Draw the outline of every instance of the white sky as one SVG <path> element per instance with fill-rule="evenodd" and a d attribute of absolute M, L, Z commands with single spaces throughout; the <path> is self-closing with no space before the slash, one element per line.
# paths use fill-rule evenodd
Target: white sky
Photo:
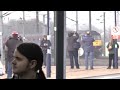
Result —
<path fill-rule="evenodd" d="M 103 23 L 100 23 L 103 19 L 104 18 L 99 16 L 103 15 L 103 11 L 93 11 L 91 12 L 92 14 L 92 24 L 98 28 L 101 29 L 103 29 Z M 81 28 L 79 27 L 84 27 L 84 26 L 89 24 L 89 11 L 79 11 L 78 14 L 79 30 Z M 23 15 L 22 11 L 10 11 L 8 12 L 13 12 L 13 13 L 5 17 L 4 16 L 3 22 L 6 23 L 8 22 L 8 17 L 10 21 L 12 19 L 20 20 L 20 17 L 23 17 Z M 114 26 L 114 11 L 105 11 L 106 13 L 106 19 L 105 17 L 106 23 L 106 28 L 110 28 L 108 27 L 112 26 L 110 27 Z M 25 20 L 28 20 L 36 18 L 35 11 L 25 11 Z M 72 19 L 76 20 L 76 12 L 74 11 L 67 11 L 66 13 L 66 17 L 68 17 Z M 75 27 L 76 22 L 72 21 L 68 19 L 66 19 L 66 23 L 67 27 L 72 28 L 70 29 L 75 29 L 76 25 Z M 39 20 L 42 21 L 43 21 L 43 14 L 47 14 L 47 12 L 45 11 L 40 11 L 39 14 Z M 50 11 L 50 17 L 53 22 L 53 15 L 54 15 L 52 11 Z M 99 18 L 101 20 L 97 21 L 99 20 L 95 20 Z M 4 14 L 6 11 L 3 11 Z M 47 22 L 47 17 L 46 20 Z"/>

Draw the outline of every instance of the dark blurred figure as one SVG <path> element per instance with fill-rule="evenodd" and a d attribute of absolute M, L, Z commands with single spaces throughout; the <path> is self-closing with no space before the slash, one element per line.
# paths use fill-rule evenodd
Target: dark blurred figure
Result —
<path fill-rule="evenodd" d="M 76 32 L 68 32 L 68 36 L 67 41 L 68 42 L 67 49 L 69 55 L 70 61 L 70 65 L 72 70 L 74 67 L 74 62 L 75 59 L 75 64 L 77 69 L 79 69 L 78 56 L 78 49 L 75 49 L 73 45 L 74 45 L 75 41 L 76 43 L 79 37 L 78 33 Z M 74 58 L 74 60 L 72 59 Z M 74 36 L 74 34 L 75 34 L 75 35 Z"/>
<path fill-rule="evenodd" d="M 7 74 L 7 69 L 8 57 L 7 55 L 8 49 L 6 45 L 4 45 L 5 58 L 5 71 Z M 12 39 L 12 36 L 10 36 L 9 35 L 8 40 Z"/>
<path fill-rule="evenodd" d="M 43 63 L 46 67 L 46 61 L 47 49 L 50 49 L 51 45 L 51 44 L 50 40 L 47 39 L 47 35 L 44 35 L 44 36 L 41 42 L 40 47 L 42 48 L 43 54 Z"/>
<path fill-rule="evenodd" d="M 90 35 L 90 31 L 87 31 L 85 36 L 83 38 L 82 42 L 84 43 L 84 47 L 83 47 L 85 55 L 85 62 L 86 70 L 88 70 L 89 64 L 90 62 L 90 69 L 93 69 L 93 63 L 94 55 L 94 51 L 93 42 L 95 41 L 93 37 Z M 88 60 L 88 58 L 89 58 L 89 59 Z"/>
<path fill-rule="evenodd" d="M 23 40 L 22 36 L 19 35 L 18 39 L 23 42 Z"/>
<path fill-rule="evenodd" d="M 7 64 L 7 69 L 6 67 L 7 71 L 7 77 L 8 79 L 12 77 L 12 63 L 11 63 L 13 59 L 13 54 L 16 47 L 17 46 L 22 43 L 21 39 L 20 41 L 18 37 L 18 32 L 14 31 L 12 33 L 12 37 L 9 37 L 9 38 L 6 42 L 5 44 L 7 48 L 7 60 L 6 58 L 7 62 L 6 60 Z"/>

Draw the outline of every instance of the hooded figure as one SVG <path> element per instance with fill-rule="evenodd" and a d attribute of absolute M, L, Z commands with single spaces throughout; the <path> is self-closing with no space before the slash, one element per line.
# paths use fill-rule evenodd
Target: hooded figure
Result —
<path fill-rule="evenodd" d="M 44 35 L 44 36 L 41 42 L 40 47 L 42 48 L 43 54 L 43 63 L 45 67 L 46 65 L 46 61 L 47 53 L 47 49 L 50 49 L 51 45 L 51 44 L 50 40 L 47 39 L 47 35 Z"/>
<path fill-rule="evenodd" d="M 74 63 L 73 58 L 74 56 L 76 68 L 79 69 L 78 58 L 78 50 L 73 47 L 74 43 L 78 41 L 76 40 L 80 37 L 79 36 L 77 32 L 70 32 L 68 33 L 67 44 L 67 50 L 69 55 L 71 68 L 72 70 L 74 67 Z M 74 36 L 74 34 L 75 34 L 75 35 Z"/>
<path fill-rule="evenodd" d="M 7 51 L 7 56 L 6 54 L 7 58 L 7 62 L 6 60 L 7 64 L 7 78 L 11 78 L 12 76 L 12 63 L 11 63 L 13 59 L 13 54 L 15 49 L 18 45 L 22 43 L 23 42 L 19 40 L 18 37 L 18 32 L 14 31 L 12 33 L 12 37 L 11 37 L 7 40 L 5 44 L 8 50 Z"/>
<path fill-rule="evenodd" d="M 69 37 L 73 36 L 74 33 L 72 32 L 68 32 L 68 35 Z"/>

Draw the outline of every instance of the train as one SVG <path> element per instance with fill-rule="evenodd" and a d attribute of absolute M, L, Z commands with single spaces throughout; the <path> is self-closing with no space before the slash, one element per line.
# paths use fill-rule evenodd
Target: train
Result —
<path fill-rule="evenodd" d="M 103 45 L 100 33 L 96 32 L 98 31 L 91 30 L 91 32 L 90 32 L 92 37 L 96 40 L 93 42 L 94 50 L 94 57 L 96 58 L 100 58 L 98 57 L 102 56 L 103 49 L 101 48 L 103 48 L 102 45 Z M 84 56 L 84 52 L 83 47 L 82 39 L 86 33 L 87 30 L 79 30 L 78 33 L 80 37 L 79 40 L 81 44 L 81 48 L 79 50 L 79 56 L 83 57 Z"/>

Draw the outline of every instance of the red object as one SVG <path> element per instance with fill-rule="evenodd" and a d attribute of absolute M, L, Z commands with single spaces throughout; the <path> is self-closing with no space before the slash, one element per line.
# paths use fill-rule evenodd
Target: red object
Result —
<path fill-rule="evenodd" d="M 12 34 L 12 35 L 16 35 L 14 34 L 18 35 L 18 32 L 17 31 L 13 31 Z"/>
<path fill-rule="evenodd" d="M 120 35 L 112 35 L 112 39 L 120 39 Z"/>

